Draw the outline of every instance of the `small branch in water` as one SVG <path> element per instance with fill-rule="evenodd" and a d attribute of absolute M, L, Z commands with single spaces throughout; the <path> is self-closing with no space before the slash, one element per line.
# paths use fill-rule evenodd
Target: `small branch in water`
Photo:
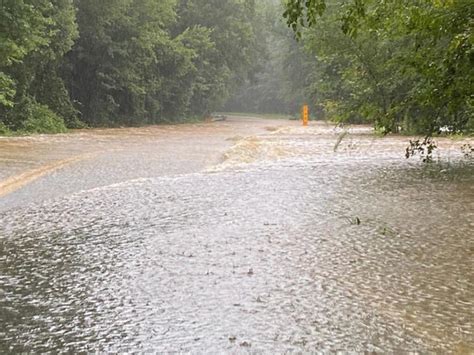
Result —
<path fill-rule="evenodd" d="M 420 142 L 420 139 L 414 141 L 410 140 L 409 145 L 406 149 L 406 153 L 405 155 L 407 159 L 414 156 L 418 154 L 424 163 L 429 163 L 433 161 L 432 156 L 433 151 L 437 149 L 437 145 L 431 136 L 426 136 L 422 142 Z"/>
<path fill-rule="evenodd" d="M 346 217 L 350 224 L 353 225 L 360 225 L 361 223 L 361 219 L 360 221 L 359 217 L 352 218 Z"/>
<path fill-rule="evenodd" d="M 336 152 L 343 139 L 349 134 L 349 132 L 348 130 L 344 130 L 338 137 L 334 147 L 334 152 Z"/>

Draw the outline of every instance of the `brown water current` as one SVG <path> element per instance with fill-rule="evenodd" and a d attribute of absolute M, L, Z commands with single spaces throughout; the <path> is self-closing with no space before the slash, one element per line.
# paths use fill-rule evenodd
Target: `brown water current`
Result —
<path fill-rule="evenodd" d="M 62 352 L 252 352 L 261 353 L 344 351 L 474 353 L 474 163 L 461 155 L 460 146 L 467 142 L 438 138 L 439 151 L 430 165 L 423 164 L 416 158 L 403 158 L 409 137 L 375 137 L 368 127 L 354 127 L 334 150 L 341 131 L 321 122 L 304 129 L 297 122 L 233 118 L 225 122 L 129 129 L 82 131 L 67 135 L 0 139 L 0 261 L 0 353 L 57 351 Z"/>

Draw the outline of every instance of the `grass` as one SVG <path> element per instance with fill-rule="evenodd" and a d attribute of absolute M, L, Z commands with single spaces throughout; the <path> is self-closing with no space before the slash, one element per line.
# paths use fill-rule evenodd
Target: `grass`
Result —
<path fill-rule="evenodd" d="M 58 129 L 54 127 L 46 127 L 46 128 L 33 126 L 28 129 L 10 130 L 0 121 L 0 137 L 16 137 L 31 136 L 39 134 L 47 134 L 70 133 L 86 130 L 88 131 L 92 131 L 96 129 L 112 129 L 135 128 L 140 128 L 154 126 L 180 125 L 185 124 L 202 123 L 205 119 L 198 116 L 192 116 L 176 120 L 164 119 L 155 123 L 146 123 L 135 125 L 128 125 L 119 123 L 111 125 L 107 125 L 89 126 L 85 124 L 81 127 L 73 128 L 62 128 Z"/>

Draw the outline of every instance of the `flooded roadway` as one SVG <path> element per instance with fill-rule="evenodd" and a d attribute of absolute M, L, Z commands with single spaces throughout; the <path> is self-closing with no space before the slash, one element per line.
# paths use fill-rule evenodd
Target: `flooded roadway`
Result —
<path fill-rule="evenodd" d="M 334 152 L 339 131 L 320 123 L 305 129 L 292 122 L 237 118 L 222 123 L 83 132 L 66 135 L 0 140 L 1 179 L 0 196 L 0 352 L 84 351 L 225 352 L 347 351 L 473 353 L 474 169 L 472 162 L 463 158 L 459 148 L 464 142 L 440 139 L 441 150 L 435 164 L 424 166 L 416 159 L 405 161 L 404 152 L 408 139 L 399 137 L 375 138 L 367 128 L 354 128 Z"/>

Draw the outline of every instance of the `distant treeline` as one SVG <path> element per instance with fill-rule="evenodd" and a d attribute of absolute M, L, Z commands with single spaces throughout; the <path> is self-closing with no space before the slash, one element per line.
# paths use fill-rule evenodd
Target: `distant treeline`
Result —
<path fill-rule="evenodd" d="M 0 5 L 0 131 L 50 132 L 62 131 L 67 127 L 137 125 L 179 120 L 195 116 L 203 116 L 222 104 L 233 89 L 246 80 L 256 69 L 263 39 L 259 39 L 260 25 L 254 0 L 1 0 Z"/>
<path fill-rule="evenodd" d="M 316 117 L 342 122 L 371 122 L 382 133 L 403 131 L 407 133 L 434 134 L 440 131 L 463 132 L 474 132 L 474 0 L 284 0 L 285 5 L 277 4 L 272 16 L 267 16 L 266 32 L 268 54 L 266 63 L 254 82 L 248 82 L 228 104 L 228 109 L 244 110 L 248 106 L 253 111 L 268 111 L 277 110 L 295 114 L 303 101 L 310 104 Z M 294 33 L 299 37 L 299 43 L 294 42 Z M 293 30 L 289 35 L 287 24 Z M 281 19 L 285 9 L 285 22 Z"/>
<path fill-rule="evenodd" d="M 474 7 L 471 0 L 199 0 L 0 0 L 0 132 L 15 131 L 38 132 L 63 131 L 66 127 L 140 125 L 202 117 L 217 109 L 226 111 L 297 114 L 303 102 L 311 105 L 313 117 L 341 122 L 371 122 L 382 132 L 402 131 L 429 135 L 441 130 L 468 132 L 474 130 Z"/>

